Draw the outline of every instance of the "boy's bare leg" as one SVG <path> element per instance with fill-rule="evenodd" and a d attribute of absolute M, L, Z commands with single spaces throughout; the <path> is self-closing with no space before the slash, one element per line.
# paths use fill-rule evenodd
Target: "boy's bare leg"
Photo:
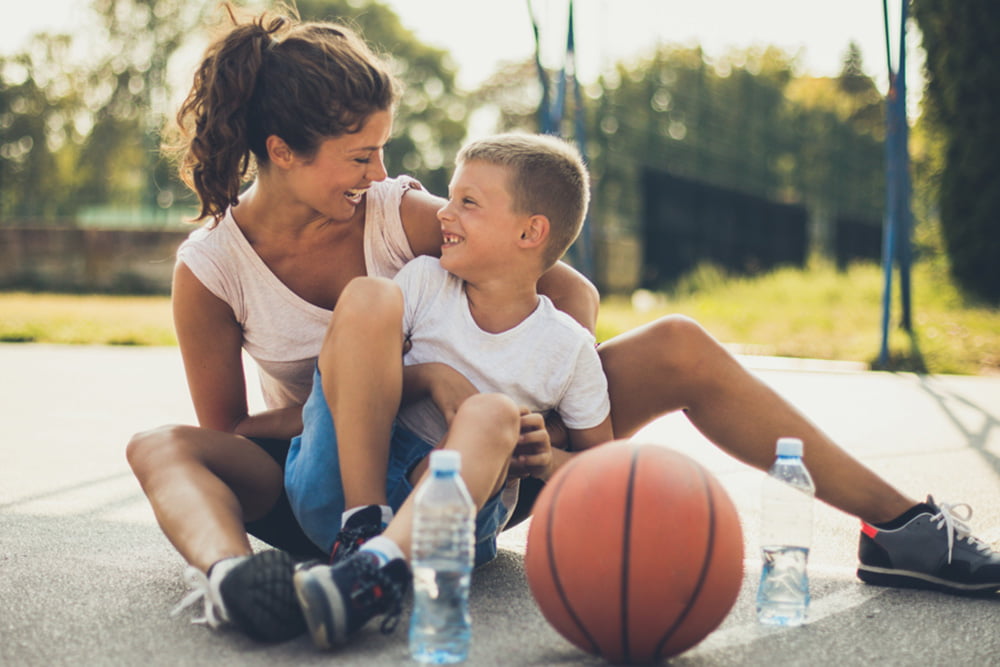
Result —
<path fill-rule="evenodd" d="M 324 391 L 336 431 L 340 464 L 343 471 L 342 481 L 346 508 L 387 504 L 385 482 L 392 425 L 399 407 L 402 389 L 402 323 L 403 303 L 401 291 L 392 281 L 379 278 L 360 278 L 349 283 L 342 293 L 331 319 L 318 361 Z"/>
<path fill-rule="evenodd" d="M 443 447 L 460 452 L 462 456 L 461 475 L 478 510 L 502 487 L 506 479 L 507 467 L 516 445 L 520 429 L 520 410 L 510 399 L 500 394 L 476 394 L 462 404 L 451 423 Z M 410 494 L 383 534 L 398 545 L 406 557 L 410 557 L 414 494 Z M 426 459 L 413 473 L 415 485 L 427 475 L 428 463 Z"/>
<path fill-rule="evenodd" d="M 816 484 L 817 497 L 839 509 L 871 523 L 890 521 L 915 504 L 837 445 L 782 397 L 749 372 L 698 324 L 687 318 L 672 315 L 601 344 L 600 353 L 609 384 L 616 437 L 627 437 L 653 419 L 681 408 L 694 425 L 711 441 L 735 457 L 759 469 L 766 469 L 773 460 L 776 439 L 782 436 L 801 437 L 805 444 L 805 459 Z"/>
<path fill-rule="evenodd" d="M 347 640 L 377 614 L 398 619 L 402 601 L 411 579 L 408 565 L 403 559 L 367 546 L 333 566 L 320 565 L 303 570 L 295 574 L 295 588 L 314 643 L 321 648 L 329 648 Z M 475 394 L 462 403 L 451 422 L 444 446 L 462 454 L 461 475 L 478 509 L 504 484 L 508 463 L 518 441 L 521 422 L 520 411 L 510 399 L 498 394 Z M 367 544 L 373 546 L 378 540 L 395 543 L 406 560 L 410 559 L 414 501 L 412 493 L 396 514 L 382 535 Z M 427 474 L 425 465 L 422 471 L 416 471 L 411 477 L 414 481 Z"/>

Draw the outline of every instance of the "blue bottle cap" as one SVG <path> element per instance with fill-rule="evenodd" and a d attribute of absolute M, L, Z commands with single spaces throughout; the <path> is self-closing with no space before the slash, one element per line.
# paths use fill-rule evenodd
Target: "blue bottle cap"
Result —
<path fill-rule="evenodd" d="M 430 470 L 442 472 L 459 472 L 461 465 L 461 457 L 460 452 L 452 450 L 446 450 L 441 449 L 432 451 L 430 459 Z"/>
<path fill-rule="evenodd" d="M 802 457 L 803 453 L 803 443 L 801 439 L 797 438 L 784 437 L 778 439 L 776 451 L 778 456 L 789 456 Z"/>

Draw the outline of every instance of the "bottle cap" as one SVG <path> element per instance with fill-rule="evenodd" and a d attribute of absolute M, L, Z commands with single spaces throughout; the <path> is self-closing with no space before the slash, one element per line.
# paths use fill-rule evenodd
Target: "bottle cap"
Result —
<path fill-rule="evenodd" d="M 432 451 L 430 458 L 430 467 L 432 471 L 447 472 L 459 472 L 461 465 L 461 456 L 458 451 L 450 450 L 439 450 Z"/>
<path fill-rule="evenodd" d="M 802 457 L 803 453 L 803 443 L 800 438 L 783 437 L 778 439 L 776 451 L 778 456 L 789 456 Z"/>

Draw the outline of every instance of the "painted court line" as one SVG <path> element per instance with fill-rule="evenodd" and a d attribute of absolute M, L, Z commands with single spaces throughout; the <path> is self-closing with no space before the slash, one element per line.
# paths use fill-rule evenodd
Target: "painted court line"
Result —
<path fill-rule="evenodd" d="M 825 618 L 857 607 L 889 590 L 885 588 L 866 585 L 855 579 L 855 568 L 833 567 L 810 567 L 810 574 L 822 574 L 826 577 L 855 581 L 846 584 L 845 588 L 811 601 L 808 614 L 807 624 L 816 623 Z M 696 647 L 698 651 L 713 651 L 719 649 L 746 645 L 760 638 L 777 632 L 794 630 L 762 626 L 754 621 L 742 625 L 730 627 L 714 632 Z M 754 559 L 745 561 L 745 572 L 759 571 L 761 561 Z"/>

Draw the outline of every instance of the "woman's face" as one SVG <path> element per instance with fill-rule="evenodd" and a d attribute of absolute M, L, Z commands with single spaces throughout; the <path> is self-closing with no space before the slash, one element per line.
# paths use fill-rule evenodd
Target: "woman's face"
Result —
<path fill-rule="evenodd" d="M 377 111 L 370 116 L 359 131 L 324 140 L 311 160 L 297 160 L 289 177 L 289 182 L 299 200 L 325 217 L 338 221 L 348 221 L 353 217 L 371 183 L 387 178 L 387 174 L 383 160 L 383 149 L 389 138 L 392 126 L 392 114 L 388 111 Z"/>

